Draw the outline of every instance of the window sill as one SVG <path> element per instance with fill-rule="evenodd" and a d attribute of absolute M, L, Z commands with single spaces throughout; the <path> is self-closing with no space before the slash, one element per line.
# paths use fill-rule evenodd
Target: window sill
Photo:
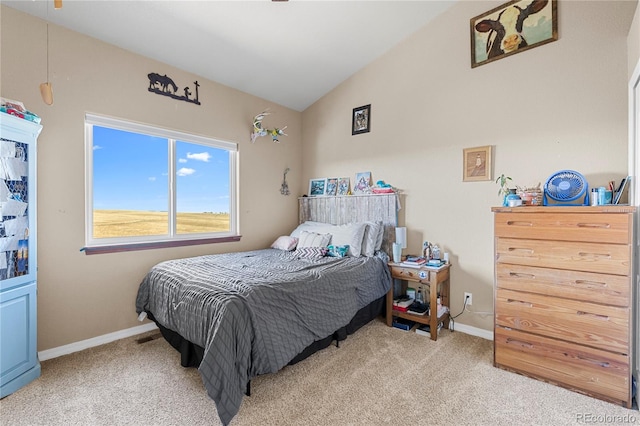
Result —
<path fill-rule="evenodd" d="M 183 246 L 200 245 L 216 243 L 236 242 L 241 240 L 241 236 L 239 235 L 235 236 L 202 239 L 186 240 L 180 240 L 138 243 L 114 245 L 83 247 L 80 251 L 84 251 L 86 255 L 113 253 L 154 249 L 179 247 Z"/>

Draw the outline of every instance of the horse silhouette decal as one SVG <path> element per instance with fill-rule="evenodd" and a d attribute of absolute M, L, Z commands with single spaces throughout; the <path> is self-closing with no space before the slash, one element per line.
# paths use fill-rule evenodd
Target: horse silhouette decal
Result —
<path fill-rule="evenodd" d="M 185 86 L 183 90 L 184 95 L 179 95 L 178 92 L 179 88 L 171 78 L 166 75 L 161 75 L 153 72 L 148 74 L 149 84 L 148 91 L 158 94 L 170 97 L 174 99 L 181 100 L 199 105 L 201 104 L 198 98 L 198 90 L 199 84 L 196 80 L 194 83 L 195 87 L 195 97 L 191 98 L 193 94 L 190 90 L 189 86 Z"/>

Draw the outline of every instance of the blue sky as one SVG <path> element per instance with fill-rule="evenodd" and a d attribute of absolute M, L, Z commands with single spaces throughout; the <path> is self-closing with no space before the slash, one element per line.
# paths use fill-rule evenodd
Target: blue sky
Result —
<path fill-rule="evenodd" d="M 167 139 L 101 127 L 96 125 L 93 129 L 93 209 L 108 209 L 156 211 L 167 211 L 169 199 L 168 190 L 168 144 Z M 229 168 L 228 151 L 204 145 L 177 141 L 176 146 L 176 175 L 177 212 L 229 212 Z"/>

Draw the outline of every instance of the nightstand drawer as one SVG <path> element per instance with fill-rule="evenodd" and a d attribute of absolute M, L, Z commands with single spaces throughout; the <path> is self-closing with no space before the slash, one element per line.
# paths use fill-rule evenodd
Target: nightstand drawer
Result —
<path fill-rule="evenodd" d="M 497 238 L 495 246 L 497 263 L 504 263 L 562 269 L 630 276 L 630 257 L 631 245 L 595 243 L 562 242 L 560 245 L 557 241 L 533 240 L 506 238 Z"/>
<path fill-rule="evenodd" d="M 449 278 L 449 270 L 448 268 L 441 270 L 429 270 L 425 268 L 416 268 L 397 266 L 390 266 L 392 278 L 407 280 L 424 283 L 428 283 L 438 275 L 439 281 L 443 281 Z"/>
<path fill-rule="evenodd" d="M 617 275 L 550 269 L 512 264 L 498 263 L 496 267 L 496 283 L 498 288 L 529 292 L 565 298 L 623 307 L 627 307 L 630 299 L 629 290 L 629 277 Z"/>
<path fill-rule="evenodd" d="M 507 368 L 569 387 L 595 394 L 614 403 L 625 405 L 630 400 L 629 368 L 629 357 L 622 355 L 534 335 L 500 327 L 495 327 L 495 366 Z"/>
<path fill-rule="evenodd" d="M 631 216 L 627 214 L 600 214 L 578 213 L 573 214 L 559 213 L 538 214 L 534 213 L 497 213 L 495 217 L 495 237 L 501 237 L 591 242 L 627 244 L 631 241 L 630 231 L 631 227 Z"/>
<path fill-rule="evenodd" d="M 496 292 L 495 320 L 498 325 L 547 336 L 623 354 L 629 354 L 629 309 L 604 305 L 521 292 L 516 292 L 498 288 Z"/>

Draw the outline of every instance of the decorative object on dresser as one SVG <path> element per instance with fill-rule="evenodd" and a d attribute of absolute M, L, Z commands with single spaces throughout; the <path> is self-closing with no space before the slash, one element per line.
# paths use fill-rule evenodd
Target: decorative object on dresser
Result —
<path fill-rule="evenodd" d="M 611 206 L 529 207 L 524 209 L 494 208 L 495 252 L 495 302 L 494 365 L 630 408 L 632 404 L 632 373 L 631 369 L 633 328 L 631 262 L 633 258 L 632 229 L 634 207 Z"/>
<path fill-rule="evenodd" d="M 0 113 L 0 191 L 3 200 L 0 221 L 0 322 L 2 329 L 0 336 L 0 398 L 7 396 L 40 376 L 41 369 L 37 354 L 37 319 L 36 304 L 37 290 L 36 207 L 36 140 L 42 129 L 42 125 L 4 113 Z"/>
<path fill-rule="evenodd" d="M 589 186 L 584 176 L 578 172 L 573 170 L 562 170 L 552 174 L 544 184 L 543 205 L 571 206 L 580 205 L 589 206 Z"/>

